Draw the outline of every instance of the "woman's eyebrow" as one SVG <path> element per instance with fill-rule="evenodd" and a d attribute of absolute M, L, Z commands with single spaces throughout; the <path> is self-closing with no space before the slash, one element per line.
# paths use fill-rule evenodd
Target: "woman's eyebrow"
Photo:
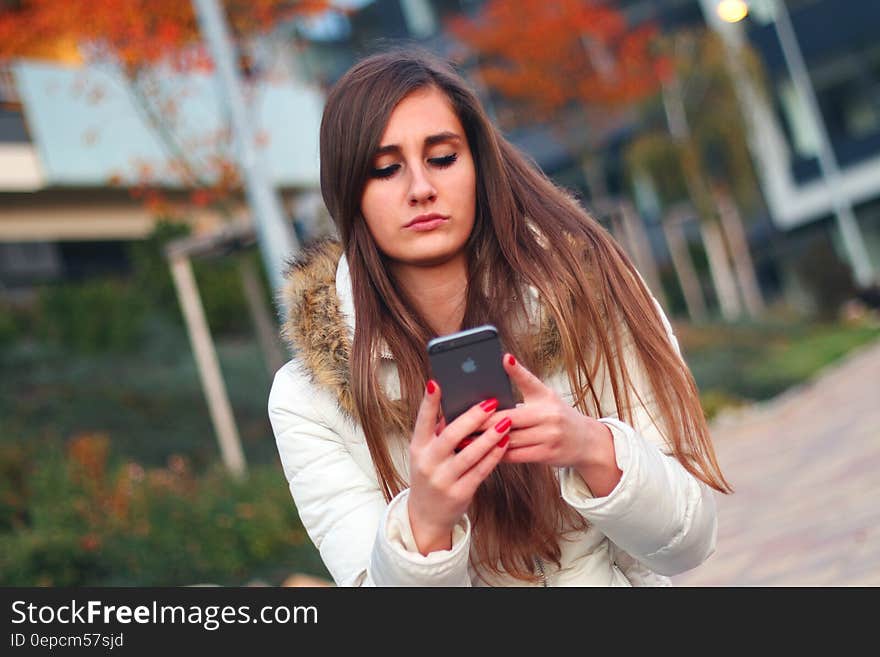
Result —
<path fill-rule="evenodd" d="M 427 136 L 424 141 L 426 146 L 431 146 L 439 143 L 456 142 L 461 142 L 461 136 L 454 132 L 448 131 L 444 131 L 436 134 Z M 376 151 L 375 156 L 391 153 L 400 153 L 400 146 L 396 144 L 380 146 Z"/>

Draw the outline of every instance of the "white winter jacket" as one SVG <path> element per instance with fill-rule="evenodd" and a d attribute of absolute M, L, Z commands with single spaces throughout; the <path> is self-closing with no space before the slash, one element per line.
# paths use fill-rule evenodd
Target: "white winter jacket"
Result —
<path fill-rule="evenodd" d="M 318 244 L 290 270 L 284 299 L 291 314 L 284 331 L 297 354 L 276 373 L 267 405 L 282 464 L 300 519 L 336 583 L 345 586 L 522 586 L 523 580 L 477 573 L 470 564 L 471 524 L 465 515 L 454 529 L 452 547 L 423 556 L 417 549 L 408 520 L 406 489 L 388 503 L 383 497 L 364 436 L 354 417 L 347 367 L 355 318 L 347 263 L 336 242 Z M 633 408 L 633 427 L 617 419 L 609 383 L 594 381 L 600 396 L 601 421 L 611 428 L 618 466 L 623 474 L 618 484 L 607 497 L 594 498 L 581 477 L 569 467 L 557 469 L 561 496 L 588 521 L 588 528 L 561 542 L 561 565 L 535 563 L 542 583 L 551 586 L 598 586 L 669 585 L 668 577 L 700 565 L 714 550 L 716 531 L 715 507 L 712 490 L 685 470 L 670 452 L 651 418 L 652 397 L 636 358 L 627 350 L 623 355 L 643 403 Z M 380 379 L 392 399 L 400 396 L 392 356 L 383 352 L 379 366 Z M 399 472 L 408 478 L 408 446 L 402 437 L 391 442 L 392 457 Z M 563 372 L 544 381 L 566 399 L 573 399 Z M 672 328 L 660 311 L 671 340 L 678 349 Z"/>

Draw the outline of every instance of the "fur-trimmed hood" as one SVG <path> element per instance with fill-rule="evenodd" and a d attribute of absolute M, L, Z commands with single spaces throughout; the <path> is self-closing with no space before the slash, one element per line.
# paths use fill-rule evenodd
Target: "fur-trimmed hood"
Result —
<path fill-rule="evenodd" d="M 333 392 L 341 409 L 351 417 L 355 417 L 354 402 L 351 391 L 349 366 L 354 326 L 354 315 L 350 280 L 341 244 L 330 238 L 312 244 L 290 262 L 285 273 L 285 283 L 281 291 L 281 297 L 287 316 L 282 326 L 282 338 L 301 363 L 314 383 Z M 340 260 L 346 265 L 340 268 Z"/>

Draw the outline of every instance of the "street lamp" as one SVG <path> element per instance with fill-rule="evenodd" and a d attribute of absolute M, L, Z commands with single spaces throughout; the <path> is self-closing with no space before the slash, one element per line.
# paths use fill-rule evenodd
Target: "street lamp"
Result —
<path fill-rule="evenodd" d="M 773 23 L 788 71 L 796 92 L 816 131 L 819 149 L 818 158 L 821 174 L 831 199 L 836 220 L 855 280 L 861 289 L 869 287 L 877 282 L 855 215 L 851 199 L 843 188 L 840 170 L 811 80 L 804 61 L 784 0 L 773 0 L 771 6 L 773 10 Z M 720 0 L 716 6 L 717 15 L 726 22 L 733 23 L 740 21 L 749 13 L 746 0 Z"/>
<path fill-rule="evenodd" d="M 748 14 L 748 4 L 743 0 L 720 0 L 716 8 L 718 16 L 724 21 L 730 23 L 735 23 L 744 19 Z"/>

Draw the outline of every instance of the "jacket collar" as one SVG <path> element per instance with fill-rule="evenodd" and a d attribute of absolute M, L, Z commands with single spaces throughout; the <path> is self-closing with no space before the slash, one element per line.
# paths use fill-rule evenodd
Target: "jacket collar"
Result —
<path fill-rule="evenodd" d="M 353 293 L 349 268 L 346 256 L 344 252 L 340 255 L 336 271 L 335 282 L 336 292 L 339 303 L 340 312 L 343 320 L 348 327 L 351 338 L 353 340 L 355 324 L 355 315 Z M 393 359 L 393 355 L 384 340 L 380 344 L 380 349 L 379 353 L 381 358 L 389 359 Z"/>

